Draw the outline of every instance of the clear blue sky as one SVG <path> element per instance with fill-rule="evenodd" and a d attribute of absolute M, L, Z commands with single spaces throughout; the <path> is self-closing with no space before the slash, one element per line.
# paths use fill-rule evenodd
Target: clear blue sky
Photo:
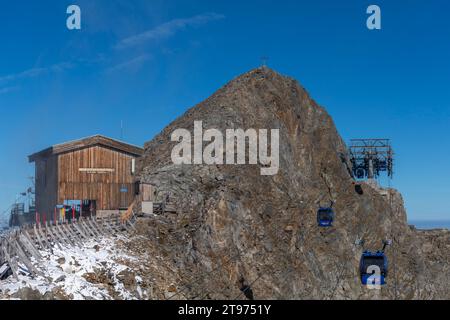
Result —
<path fill-rule="evenodd" d="M 34 174 L 33 165 L 27 163 L 27 155 L 53 144 L 98 133 L 120 139 L 120 121 L 124 120 L 124 139 L 135 144 L 142 145 L 188 108 L 203 100 L 230 79 L 259 65 L 261 56 L 269 56 L 269 66 L 300 81 L 316 101 L 328 109 L 345 141 L 355 137 L 386 137 L 392 139 L 397 159 L 393 185 L 403 193 L 410 219 L 450 219 L 450 210 L 446 202 L 449 195 L 450 119 L 450 2 L 445 0 L 371 1 L 358 0 L 334 1 L 220 1 L 74 0 L 10 1 L 0 0 L 0 108 L 2 124 L 0 138 L 0 209 L 4 210 L 28 184 L 27 177 Z M 82 31 L 69 31 L 66 27 L 66 7 L 71 4 L 80 5 L 82 12 Z M 382 31 L 369 31 L 366 27 L 366 8 L 371 4 L 380 5 L 382 12 Z"/>

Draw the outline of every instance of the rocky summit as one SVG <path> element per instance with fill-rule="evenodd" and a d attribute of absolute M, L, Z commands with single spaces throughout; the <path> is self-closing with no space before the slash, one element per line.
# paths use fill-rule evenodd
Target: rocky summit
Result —
<path fill-rule="evenodd" d="M 139 164 L 139 181 L 155 185 L 157 201 L 168 200 L 174 211 L 139 219 L 136 228 L 146 239 L 146 249 L 156 260 L 152 262 L 152 298 L 191 299 L 375 299 L 450 299 L 450 232 L 445 230 L 419 231 L 408 225 L 401 195 L 395 189 L 383 189 L 372 181 L 359 183 L 353 179 L 346 145 L 338 133 L 332 119 L 325 109 L 316 103 L 296 80 L 283 76 L 264 66 L 237 77 L 204 101 L 190 109 L 145 145 L 145 152 Z M 273 175 L 260 175 L 261 164 L 231 165 L 186 164 L 174 165 L 171 159 L 172 148 L 178 143 L 170 138 L 174 130 L 181 128 L 193 131 L 195 121 L 202 121 L 204 129 L 214 128 L 223 132 L 232 128 L 279 129 L 279 171 Z M 362 285 L 359 276 L 359 261 L 363 250 L 380 250 L 383 240 L 392 240 L 392 244 L 385 249 L 390 268 L 385 284 L 379 291 Z M 335 220 L 332 228 L 318 228 L 316 217 L 319 206 L 326 206 L 334 201 Z M 358 239 L 365 240 L 362 246 L 357 244 Z"/>

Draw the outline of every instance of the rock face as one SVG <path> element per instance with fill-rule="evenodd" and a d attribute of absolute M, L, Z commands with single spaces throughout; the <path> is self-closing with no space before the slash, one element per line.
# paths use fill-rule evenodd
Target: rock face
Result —
<path fill-rule="evenodd" d="M 384 190 L 371 183 L 362 183 L 362 195 L 351 176 L 346 147 L 327 112 L 313 100 L 298 82 L 266 68 L 258 68 L 233 80 L 203 102 L 192 108 L 145 145 L 145 153 L 139 165 L 141 182 L 156 185 L 157 197 L 161 201 L 167 197 L 176 212 L 139 220 L 138 230 L 149 237 L 152 252 L 163 258 L 160 271 L 155 277 L 155 298 L 199 298 L 224 299 L 245 298 L 242 282 L 250 286 L 255 299 L 439 299 L 450 298 L 450 274 L 449 265 L 450 233 L 445 231 L 424 232 L 416 231 L 408 226 L 401 195 L 393 189 Z M 177 142 L 171 142 L 171 134 L 176 129 L 183 128 L 193 131 L 194 121 L 202 120 L 204 129 L 214 128 L 223 131 L 235 128 L 254 128 L 279 129 L 280 161 L 278 174 L 271 176 L 260 175 L 260 165 L 173 165 L 170 153 Z M 358 271 L 359 261 L 363 248 L 355 244 L 355 239 L 365 239 L 364 249 L 373 250 L 381 249 L 383 239 L 391 239 L 393 243 L 386 251 L 389 261 L 389 273 L 386 285 L 380 290 L 370 290 L 360 284 Z M 336 217 L 333 228 L 318 228 L 315 215 L 319 205 L 327 205 L 333 200 Z"/>

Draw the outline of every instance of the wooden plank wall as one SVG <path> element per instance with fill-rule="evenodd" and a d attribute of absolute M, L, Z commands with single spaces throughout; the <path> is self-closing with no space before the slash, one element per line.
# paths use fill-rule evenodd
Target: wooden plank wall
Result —
<path fill-rule="evenodd" d="M 133 200 L 134 196 L 134 177 L 131 173 L 131 161 L 135 157 L 115 150 L 100 146 L 93 146 L 91 147 L 60 154 L 58 158 L 58 203 L 61 204 L 65 200 L 96 200 L 97 210 L 113 210 L 124 207 L 125 208 L 129 206 Z M 108 169 L 113 169 L 113 172 L 95 173 L 81 172 L 79 168 Z M 124 193 L 119 192 L 122 186 L 128 189 L 128 192 Z"/>
<path fill-rule="evenodd" d="M 36 182 L 35 189 L 36 209 L 39 214 L 44 214 L 51 217 L 52 212 L 57 200 L 57 183 L 58 179 L 57 168 L 57 156 L 50 156 L 52 157 L 37 160 L 35 164 L 35 172 Z"/>
<path fill-rule="evenodd" d="M 140 186 L 140 201 L 148 201 L 155 202 L 156 198 L 156 190 L 155 186 L 149 184 L 141 183 Z"/>

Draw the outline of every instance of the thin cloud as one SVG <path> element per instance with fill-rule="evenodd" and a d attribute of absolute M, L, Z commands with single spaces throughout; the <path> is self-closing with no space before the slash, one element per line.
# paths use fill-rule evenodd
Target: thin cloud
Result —
<path fill-rule="evenodd" d="M 179 31 L 184 29 L 188 27 L 195 27 L 203 25 L 209 22 L 219 20 L 225 18 L 225 16 L 220 14 L 214 13 L 206 13 L 189 18 L 179 19 L 175 19 L 168 22 L 162 24 L 144 32 L 124 39 L 119 42 L 116 47 L 118 49 L 122 49 L 142 44 L 149 41 L 154 40 L 162 39 L 171 37 Z"/>
<path fill-rule="evenodd" d="M 12 87 L 8 87 L 0 88 L 0 95 L 6 94 L 17 90 L 20 88 L 18 86 L 14 86 Z"/>
<path fill-rule="evenodd" d="M 2 76 L 0 76 L 0 84 L 3 84 L 18 80 L 33 78 L 49 73 L 55 73 L 63 71 L 72 67 L 72 63 L 66 62 L 62 62 L 64 63 L 55 64 L 51 66 L 47 67 L 38 67 L 26 70 L 18 73 Z"/>
<path fill-rule="evenodd" d="M 144 63 L 150 59 L 151 59 L 151 55 L 147 54 L 143 54 L 130 60 L 118 64 L 108 68 L 104 72 L 108 74 L 116 72 L 121 71 L 140 68 Z"/>

